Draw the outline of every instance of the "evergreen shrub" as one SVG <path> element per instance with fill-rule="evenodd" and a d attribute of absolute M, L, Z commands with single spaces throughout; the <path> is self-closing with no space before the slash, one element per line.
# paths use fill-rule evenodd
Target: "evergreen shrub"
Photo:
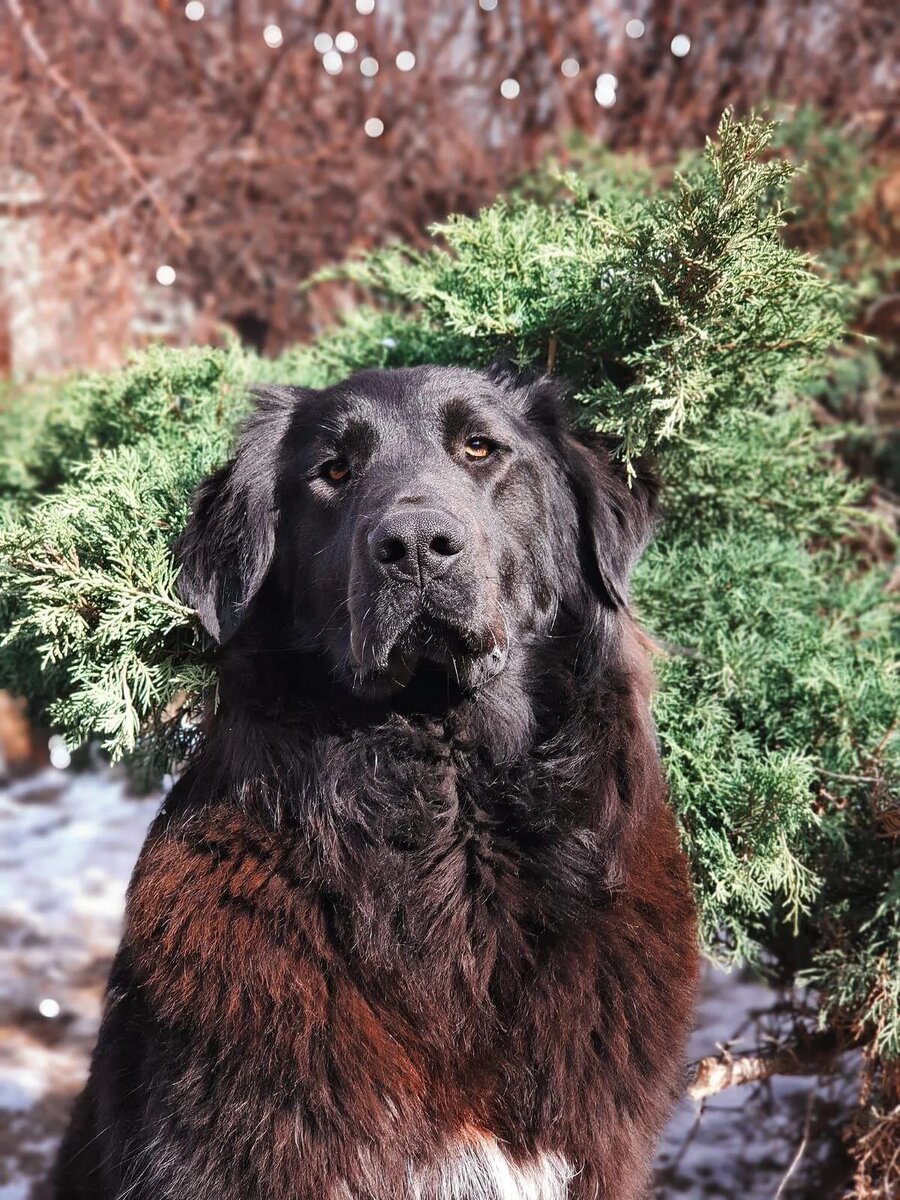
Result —
<path fill-rule="evenodd" d="M 188 753 L 200 705 L 215 702 L 215 659 L 194 615 L 177 597 L 169 546 L 185 520 L 192 486 L 224 459 L 250 383 L 269 380 L 321 387 L 362 367 L 437 362 L 484 366 L 500 355 L 570 379 L 578 420 L 620 437 L 623 457 L 652 453 L 664 480 L 665 522 L 635 575 L 635 611 L 660 646 L 655 712 L 671 789 L 696 881 L 706 948 L 719 959 L 765 962 L 787 978 L 815 985 L 821 1021 L 868 1048 L 873 1110 L 898 1102 L 889 1085 L 900 1072 L 900 822 L 897 806 L 896 681 L 891 605 L 881 572 L 853 552 L 860 489 L 835 466 L 805 397 L 821 382 L 826 353 L 841 338 L 850 299 L 844 287 L 782 237 L 782 197 L 793 168 L 769 154 L 772 126 L 725 116 L 713 142 L 665 186 L 621 159 L 584 175 L 540 180 L 472 217 L 450 217 L 425 253 L 394 245 L 332 271 L 363 285 L 371 300 L 315 342 L 267 362 L 237 348 L 145 352 L 119 373 L 66 380 L 0 415 L 0 632 L 0 680 L 76 744 L 96 738 L 112 758 L 130 756 L 154 777 Z"/>

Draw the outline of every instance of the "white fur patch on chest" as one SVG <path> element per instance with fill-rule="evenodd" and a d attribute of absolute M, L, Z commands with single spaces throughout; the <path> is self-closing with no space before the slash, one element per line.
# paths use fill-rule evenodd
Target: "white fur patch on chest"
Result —
<path fill-rule="evenodd" d="M 542 1153 L 530 1159 L 515 1163 L 496 1140 L 483 1134 L 473 1134 L 447 1147 L 445 1156 L 435 1161 L 427 1170 L 418 1172 L 412 1182 L 412 1193 L 416 1200 L 566 1200 L 569 1183 L 575 1173 L 569 1163 L 558 1153 Z"/>

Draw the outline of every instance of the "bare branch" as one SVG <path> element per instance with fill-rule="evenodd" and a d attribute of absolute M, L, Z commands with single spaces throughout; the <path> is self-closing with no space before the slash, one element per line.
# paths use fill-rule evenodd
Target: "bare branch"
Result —
<path fill-rule="evenodd" d="M 735 1055 L 726 1050 L 720 1054 L 707 1057 L 694 1064 L 687 1094 L 692 1100 L 703 1101 L 731 1087 L 761 1082 L 778 1075 L 797 1076 L 815 1076 L 831 1070 L 842 1054 L 853 1048 L 852 1044 L 840 1038 L 831 1030 L 806 1036 L 790 1045 L 775 1045 L 772 1050 Z"/>
<path fill-rule="evenodd" d="M 37 60 L 53 85 L 67 97 L 85 124 L 113 155 L 127 174 L 137 185 L 175 235 L 185 244 L 190 241 L 190 237 L 172 214 L 168 207 L 153 193 L 151 184 L 145 178 L 132 157 L 120 141 L 102 124 L 89 101 L 73 86 L 53 63 L 22 8 L 20 0 L 6 0 L 7 6 L 19 30 L 21 38 L 31 53 Z"/>
<path fill-rule="evenodd" d="M 134 313 L 158 303 L 178 314 L 166 337 L 184 344 L 208 335 L 209 322 L 255 326 L 266 353 L 276 353 L 334 317 L 339 293 L 300 294 L 297 284 L 325 263 L 396 237 L 419 242 L 427 225 L 452 211 L 473 212 L 559 147 L 559 131 L 569 128 L 649 156 L 701 141 L 718 118 L 725 94 L 741 112 L 766 100 L 769 78 L 789 78 L 796 103 L 820 102 L 832 117 L 865 111 L 876 136 L 889 137 L 889 61 L 900 18 L 874 0 L 861 0 L 812 38 L 808 19 L 786 0 L 765 0 L 761 14 L 710 0 L 698 21 L 699 0 L 689 0 L 677 23 L 667 0 L 647 0 L 642 13 L 653 38 L 599 37 L 589 7 L 574 0 L 522 0 L 490 11 L 411 0 L 356 18 L 343 0 L 279 6 L 281 44 L 270 48 L 261 35 L 271 9 L 263 0 L 231 0 L 215 18 L 187 22 L 181 1 L 99 6 L 92 0 L 0 0 L 0 14 L 16 35 L 0 39 L 0 111 L 10 115 L 0 135 L 0 169 L 40 190 L 41 298 L 66 350 L 54 369 L 115 358 L 135 337 Z M 349 27 L 359 44 L 330 76 L 312 42 L 317 33 Z M 615 106 L 605 109 L 594 100 L 593 81 L 599 72 L 613 72 L 621 84 Z M 691 55 L 684 61 L 673 58 L 668 43 L 683 26 L 695 29 Z M 163 303 L 152 280 L 163 261 L 177 269 L 177 284 Z M 402 48 L 416 51 L 416 69 L 398 72 L 393 63 Z M 520 85 L 515 101 L 501 98 L 499 83 L 509 75 Z M 375 76 L 359 71 L 364 56 L 381 64 Z M 383 122 L 378 138 L 365 134 L 371 117 Z M 788 16 L 796 25 L 793 39 L 781 36 Z M 578 65 L 562 75 L 565 57 Z M 879 774 L 875 761 L 860 773 Z"/>
<path fill-rule="evenodd" d="M 800 1142 L 793 1158 L 778 1187 L 774 1200 L 780 1200 L 785 1194 L 789 1182 L 796 1172 L 808 1146 L 809 1142 L 813 1111 L 818 1088 L 814 1086 L 810 1090 L 807 1100 L 803 1130 Z"/>

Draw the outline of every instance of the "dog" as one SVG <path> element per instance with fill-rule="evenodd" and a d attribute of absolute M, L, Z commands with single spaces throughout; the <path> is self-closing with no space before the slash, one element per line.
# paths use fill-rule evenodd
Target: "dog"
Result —
<path fill-rule="evenodd" d="M 603 438 L 572 432 L 563 383 L 508 371 L 425 366 L 365 371 L 322 391 L 275 387 L 260 393 L 230 462 L 201 484 L 177 547 L 180 592 L 217 644 L 219 691 L 199 747 L 153 823 L 130 883 L 123 940 L 112 970 L 99 1041 L 55 1169 L 55 1195 L 62 1200 L 632 1200 L 645 1196 L 655 1143 L 679 1093 L 699 967 L 694 906 L 649 715 L 650 669 L 628 606 L 629 574 L 652 529 L 656 486 L 640 469 L 630 481 Z"/>

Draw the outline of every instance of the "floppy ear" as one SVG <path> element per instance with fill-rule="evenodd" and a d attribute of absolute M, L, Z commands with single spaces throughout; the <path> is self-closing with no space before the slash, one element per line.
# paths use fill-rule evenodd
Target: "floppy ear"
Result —
<path fill-rule="evenodd" d="M 598 435 L 575 435 L 565 437 L 569 477 L 578 508 L 582 555 L 588 580 L 601 601 L 614 609 L 627 608 L 630 573 L 652 533 L 657 504 L 658 482 L 644 463 L 632 463 L 635 473 L 629 481 L 624 466 L 609 453 L 615 443 Z"/>
<path fill-rule="evenodd" d="M 484 372 L 489 379 L 514 399 L 522 416 L 546 432 L 562 450 L 578 509 L 582 557 L 587 578 L 601 602 L 614 609 L 627 607 L 630 572 L 652 533 L 658 488 L 655 479 L 642 463 L 632 464 L 636 473 L 628 479 L 624 466 L 610 454 L 617 442 L 597 434 L 568 432 L 569 420 L 567 409 L 568 383 L 556 376 L 518 370 L 513 362 L 497 360 Z"/>
<path fill-rule="evenodd" d="M 239 629 L 251 601 L 266 578 L 274 555 L 277 520 L 276 493 L 278 483 L 280 452 L 292 413 L 303 394 L 301 389 L 271 388 L 255 392 L 256 409 L 244 426 L 231 461 L 200 483 L 192 501 L 192 516 L 173 549 L 181 570 L 177 584 L 180 597 L 197 611 L 206 630 L 222 645 Z"/>

